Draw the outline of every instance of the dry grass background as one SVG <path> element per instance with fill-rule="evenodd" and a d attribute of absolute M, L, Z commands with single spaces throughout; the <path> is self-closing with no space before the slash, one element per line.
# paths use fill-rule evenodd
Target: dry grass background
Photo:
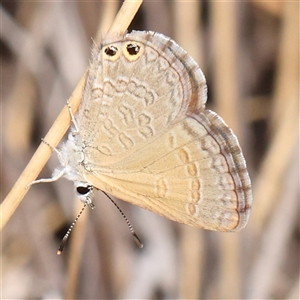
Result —
<path fill-rule="evenodd" d="M 299 2 L 275 2 L 241 1 L 226 2 L 208 1 L 144 1 L 129 29 L 154 30 L 170 36 L 191 54 L 199 64 L 207 78 L 209 93 L 208 106 L 218 112 L 234 130 L 239 138 L 246 157 L 253 184 L 254 200 L 252 213 L 248 226 L 239 233 L 216 233 L 180 225 L 121 201 L 118 202 L 146 246 L 141 250 L 136 247 L 125 223 L 110 201 L 98 193 L 95 210 L 84 214 L 73 233 L 63 256 L 57 256 L 56 251 L 62 237 L 82 206 L 74 196 L 72 184 L 63 179 L 55 183 L 37 185 L 32 187 L 1 233 L 1 299 L 265 299 L 299 299 L 299 51 Z M 109 27 L 121 4 L 117 1 L 45 2 L 1 1 L 1 195 L 2 199 L 7 195 L 66 102 L 88 65 L 91 44 L 99 26 Z M 54 154 L 39 177 L 49 177 L 58 162 Z"/>

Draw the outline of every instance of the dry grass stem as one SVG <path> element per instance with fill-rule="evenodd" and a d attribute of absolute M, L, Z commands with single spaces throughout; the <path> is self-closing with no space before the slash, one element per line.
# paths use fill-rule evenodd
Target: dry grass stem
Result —
<path fill-rule="evenodd" d="M 180 261 L 179 272 L 180 276 L 179 299 L 197 299 L 202 289 L 201 283 L 202 281 L 202 272 L 204 265 L 203 257 L 204 253 L 204 243 L 203 232 L 191 227 L 182 227 L 180 230 L 181 237 L 180 242 Z M 201 2 L 193 2 L 187 3 L 178 1 L 174 3 L 174 38 L 178 44 L 182 46 L 197 62 L 202 69 L 203 67 L 202 27 L 199 23 L 201 10 Z"/>
<path fill-rule="evenodd" d="M 85 235 L 86 226 L 89 214 L 89 209 L 85 209 L 87 210 L 82 214 L 80 218 L 76 224 L 72 233 L 72 236 L 69 247 L 70 251 L 70 254 L 68 258 L 68 273 L 66 285 L 65 295 L 64 299 L 76 299 L 76 291 L 78 283 L 78 278 L 80 271 L 80 266 L 82 261 L 83 255 L 82 251 L 84 247 Z M 78 201 L 76 201 L 74 207 L 74 218 L 77 218 L 78 212 L 82 208 L 82 204 Z"/>
<path fill-rule="evenodd" d="M 236 11 L 237 7 L 236 2 L 228 2 L 224 3 L 216 2 L 212 2 L 213 25 L 213 51 L 216 59 L 214 63 L 215 89 L 214 87 L 216 104 L 215 109 L 226 121 L 238 137 L 242 137 L 241 130 L 242 125 L 239 119 L 239 106 L 238 71 L 237 56 L 238 50 L 237 46 L 238 28 L 239 28 Z M 241 272 L 240 264 L 241 246 L 239 234 L 227 236 L 221 235 L 220 240 L 221 249 L 220 254 L 220 274 L 218 280 L 219 289 L 224 298 L 236 299 L 241 298 L 240 282 Z M 226 95 L 224 92 L 226 89 Z"/>
<path fill-rule="evenodd" d="M 115 19 L 113 23 L 108 32 L 109 33 L 116 33 L 123 34 L 125 33 L 133 18 L 137 12 L 143 1 L 141 0 L 137 0 L 131 1 L 133 0 L 127 0 L 126 2 L 125 0 Z"/>
<path fill-rule="evenodd" d="M 50 157 L 52 153 L 49 147 L 45 144 L 41 143 L 30 161 L 1 205 L 0 209 L 1 211 L 1 216 L 0 231 L 3 228 L 21 202 L 28 190 L 27 186 L 36 179 L 38 175 L 45 165 Z M 125 1 L 108 32 L 112 32 L 125 33 L 129 25 L 142 2 L 143 1 Z M 65 106 L 45 137 L 46 141 L 53 146 L 56 147 L 68 129 L 71 121 L 67 107 Z M 74 91 L 69 99 L 74 115 L 75 114 L 80 104 L 83 91 L 87 74 L 86 72 L 79 82 Z"/>
<path fill-rule="evenodd" d="M 286 106 L 282 112 L 281 117 L 277 125 L 277 129 L 267 153 L 261 167 L 261 169 L 254 184 L 254 198 L 260 204 L 253 207 L 253 213 L 256 217 L 256 221 L 250 224 L 254 233 L 259 234 L 264 227 L 272 211 L 272 209 L 278 200 L 277 196 L 282 187 L 282 181 L 285 176 L 286 169 L 288 165 L 295 146 L 297 142 L 298 133 L 296 129 L 299 123 L 298 100 L 298 96 L 295 95 L 287 100 Z"/>
<path fill-rule="evenodd" d="M 278 61 L 278 66 L 274 92 L 274 106 L 272 110 L 271 128 L 272 132 L 276 132 L 278 124 L 279 123 L 286 105 L 287 99 L 289 99 L 299 92 L 299 19 L 299 11 L 296 6 L 300 3 L 286 2 L 283 7 L 282 30 L 280 35 L 279 54 L 277 59 Z"/>

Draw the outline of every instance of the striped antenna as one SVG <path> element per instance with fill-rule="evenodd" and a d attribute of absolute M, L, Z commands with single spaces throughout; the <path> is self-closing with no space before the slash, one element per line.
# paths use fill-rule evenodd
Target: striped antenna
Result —
<path fill-rule="evenodd" d="M 63 238 L 61 243 L 57 252 L 57 255 L 61 255 L 63 251 L 69 237 L 72 230 L 77 222 L 79 218 L 82 214 L 87 205 L 85 202 L 83 207 L 71 225 L 67 232 Z"/>
<path fill-rule="evenodd" d="M 135 232 L 131 224 L 121 209 L 117 204 L 106 192 L 102 191 L 110 200 L 118 210 L 126 222 L 130 231 L 133 236 L 136 243 L 139 248 L 143 248 L 143 244 L 138 236 Z"/>

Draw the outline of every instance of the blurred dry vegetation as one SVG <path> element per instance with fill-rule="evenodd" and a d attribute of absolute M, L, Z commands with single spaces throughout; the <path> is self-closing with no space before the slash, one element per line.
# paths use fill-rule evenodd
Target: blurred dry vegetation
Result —
<path fill-rule="evenodd" d="M 246 158 L 253 185 L 254 200 L 252 213 L 248 226 L 239 233 L 216 233 L 180 225 L 121 201 L 117 201 L 144 242 L 144 249 L 137 249 L 124 221 L 110 202 L 98 192 L 95 211 L 86 211 L 76 227 L 62 256 L 57 256 L 56 251 L 62 237 L 82 206 L 74 196 L 72 183 L 63 179 L 51 184 L 40 184 L 32 187 L 1 233 L 1 299 L 254 299 L 299 299 L 299 50 L 299 1 L 244 1 L 228 2 L 206 1 L 144 1 L 129 29 L 155 30 L 171 37 L 190 53 L 199 64 L 207 78 L 209 93 L 208 106 L 218 112 L 233 129 L 239 138 Z M 121 4 L 117 1 L 1 1 L 1 189 L 2 200 L 9 191 L 61 110 L 88 65 L 92 40 L 99 25 L 109 26 Z M 53 155 L 39 177 L 49 177 L 57 164 L 57 158 Z"/>

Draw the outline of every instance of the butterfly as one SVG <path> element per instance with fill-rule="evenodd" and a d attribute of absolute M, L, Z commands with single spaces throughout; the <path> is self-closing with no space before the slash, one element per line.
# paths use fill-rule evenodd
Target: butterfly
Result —
<path fill-rule="evenodd" d="M 237 139 L 233 132 L 216 113 L 205 108 L 207 97 L 207 88 L 205 78 L 201 70 L 194 60 L 173 40 L 157 32 L 135 31 L 127 34 L 106 36 L 102 41 L 100 46 L 95 46 L 92 52 L 92 58 L 81 104 L 77 113 L 73 118 L 73 125 L 66 141 L 58 151 L 61 166 L 56 169 L 51 179 L 40 179 L 35 182 L 54 181 L 63 176 L 74 182 L 75 191 L 82 202 L 93 206 L 94 191 L 99 190 L 178 222 L 211 230 L 226 231 L 235 231 L 245 227 L 249 217 L 252 203 L 251 184 L 242 152 Z"/>

